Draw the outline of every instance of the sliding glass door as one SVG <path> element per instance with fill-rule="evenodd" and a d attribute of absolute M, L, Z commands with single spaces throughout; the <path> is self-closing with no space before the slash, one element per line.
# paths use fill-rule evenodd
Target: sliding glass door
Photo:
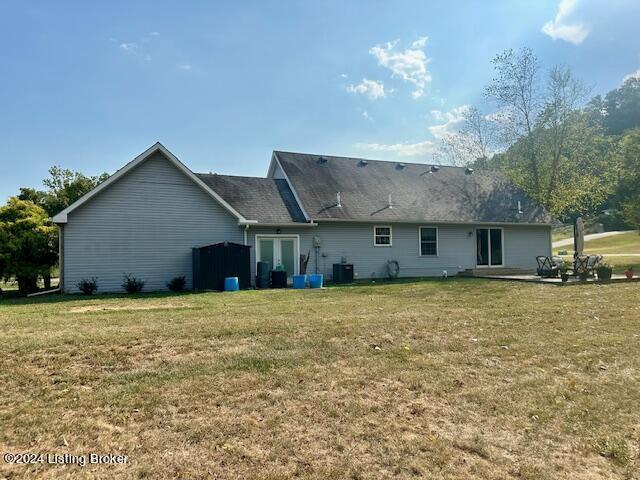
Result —
<path fill-rule="evenodd" d="M 476 231 L 477 265 L 479 267 L 488 267 L 503 266 L 503 228 L 478 228 Z"/>

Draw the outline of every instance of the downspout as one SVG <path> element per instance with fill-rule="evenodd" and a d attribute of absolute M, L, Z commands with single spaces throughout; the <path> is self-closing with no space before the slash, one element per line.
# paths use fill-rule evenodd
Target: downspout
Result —
<path fill-rule="evenodd" d="M 249 224 L 245 224 L 244 229 L 243 236 L 244 234 L 244 245 L 248 245 L 248 234 Z"/>
<path fill-rule="evenodd" d="M 64 290 L 64 224 L 58 224 L 59 242 L 59 253 L 58 251 L 59 257 L 59 283 L 58 288 L 62 293 Z"/>

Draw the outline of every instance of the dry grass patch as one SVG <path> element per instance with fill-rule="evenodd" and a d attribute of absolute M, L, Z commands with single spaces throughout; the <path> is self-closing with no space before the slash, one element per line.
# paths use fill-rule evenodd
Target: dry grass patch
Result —
<path fill-rule="evenodd" d="M 10 478 L 96 477 L 101 478 L 422 478 L 637 478 L 639 426 L 637 408 L 640 397 L 640 312 L 638 284 L 576 286 L 568 289 L 539 285 L 492 282 L 472 279 L 333 288 L 322 291 L 251 291 L 228 294 L 113 296 L 6 302 L 0 304 L 0 383 L 0 446 L 2 451 L 125 453 L 131 460 L 130 465 L 105 467 L 11 466 L 0 463 L 0 473 Z"/>

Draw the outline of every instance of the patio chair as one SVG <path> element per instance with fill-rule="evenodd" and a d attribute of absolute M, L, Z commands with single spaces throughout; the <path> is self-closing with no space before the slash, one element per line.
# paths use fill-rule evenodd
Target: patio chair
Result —
<path fill-rule="evenodd" d="M 588 264 L 588 268 L 590 273 L 593 274 L 594 271 L 599 267 L 603 257 L 602 255 L 589 255 Z"/>
<path fill-rule="evenodd" d="M 579 276 L 584 274 L 589 275 L 593 272 L 590 267 L 590 259 L 591 256 L 587 255 L 579 255 L 574 258 L 573 275 L 575 276 Z M 593 264 L 593 261 L 591 261 L 591 264 Z"/>
<path fill-rule="evenodd" d="M 550 257 L 544 256 L 537 256 L 536 258 L 538 266 L 537 271 L 537 275 L 544 278 L 552 278 L 558 276 L 558 266 L 554 263 Z"/>

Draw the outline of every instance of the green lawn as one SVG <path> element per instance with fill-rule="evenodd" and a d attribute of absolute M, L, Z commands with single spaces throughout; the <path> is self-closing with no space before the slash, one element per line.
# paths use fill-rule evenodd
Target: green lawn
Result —
<path fill-rule="evenodd" d="M 640 254 L 640 236 L 637 231 L 630 231 L 618 235 L 596 239 L 585 242 L 585 252 L 590 253 L 597 253 L 605 255 L 610 254 Z"/>
<path fill-rule="evenodd" d="M 621 273 L 630 266 L 634 266 L 635 271 L 640 273 L 640 236 L 637 231 L 630 231 L 618 235 L 586 241 L 584 250 L 586 254 L 600 254 L 604 256 L 606 261 L 612 265 L 615 273 Z M 561 251 L 566 251 L 568 255 L 566 258 L 570 259 L 573 255 L 573 245 L 554 249 L 554 255 Z"/>
<path fill-rule="evenodd" d="M 130 464 L 117 466 L 0 465 L 0 478 L 187 478 L 264 479 L 297 478 L 332 479 L 356 478 L 607 479 L 638 478 L 638 402 L 640 398 L 640 284 L 581 285 L 568 287 L 467 279 L 449 279 L 300 291 L 282 290 L 198 294 L 80 297 L 70 296 L 0 301 L 0 449 L 4 452 L 128 454 Z"/>

